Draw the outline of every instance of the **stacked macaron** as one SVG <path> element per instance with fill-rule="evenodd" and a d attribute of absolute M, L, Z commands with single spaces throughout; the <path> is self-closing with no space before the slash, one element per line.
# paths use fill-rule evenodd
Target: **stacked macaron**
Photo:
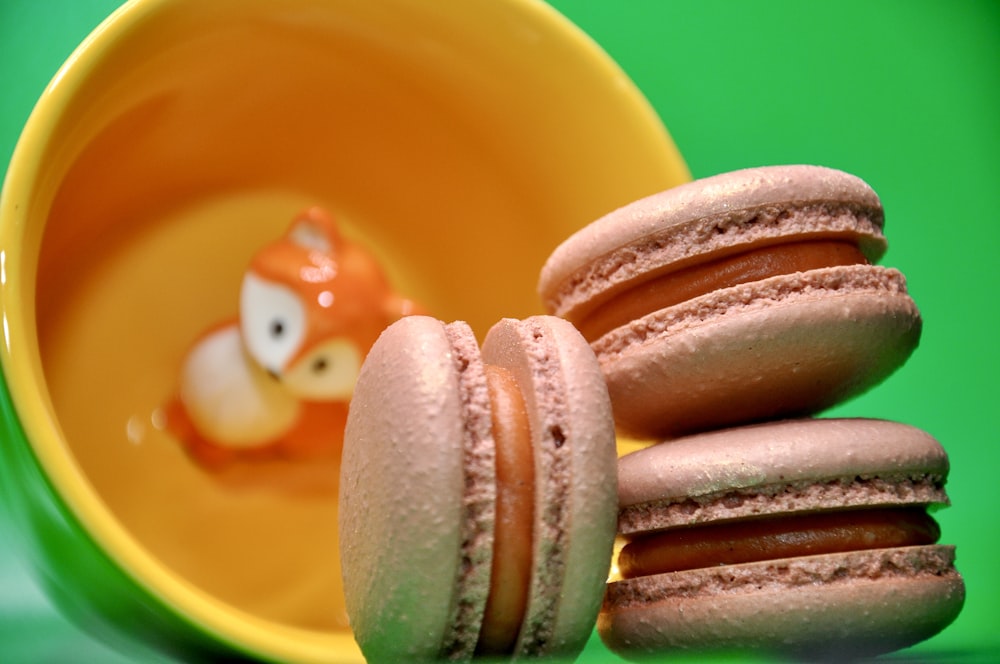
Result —
<path fill-rule="evenodd" d="M 940 531 L 927 509 L 946 504 L 947 457 L 935 439 L 912 427 L 883 421 L 804 419 L 872 388 L 902 365 L 918 344 L 922 320 L 900 272 L 874 264 L 886 250 L 881 202 L 868 185 L 847 173 L 810 165 L 743 170 L 689 183 L 619 208 L 576 234 L 555 250 L 543 270 L 538 288 L 549 311 L 572 322 L 590 343 L 607 381 L 617 430 L 626 436 L 660 442 L 623 458 L 619 464 L 619 531 L 626 543 L 618 562 L 622 580 L 610 583 L 598 626 L 607 645 L 626 656 L 675 649 L 771 650 L 811 656 L 879 653 L 910 645 L 939 631 L 955 618 L 964 600 L 964 584 L 953 566 L 954 548 L 936 544 Z"/>
<path fill-rule="evenodd" d="M 870 388 L 898 368 L 917 345 L 922 321 L 899 271 L 873 264 L 886 251 L 881 201 L 863 181 L 845 173 L 816 166 L 752 168 L 685 184 L 618 209 L 579 231 L 555 250 L 542 270 L 538 289 L 549 312 L 570 320 L 592 344 L 607 378 L 619 431 L 640 438 L 671 437 L 748 421 L 811 414 Z"/>
<path fill-rule="evenodd" d="M 346 605 L 356 639 L 368 661 L 468 660 L 474 657 L 575 656 L 597 623 L 605 643 L 626 657 L 673 650 L 760 650 L 812 657 L 883 653 L 929 637 L 954 620 L 964 601 L 964 586 L 929 510 L 946 504 L 947 455 L 935 439 L 908 425 L 865 419 L 813 419 L 814 415 L 878 384 L 905 362 L 919 341 L 921 318 L 899 271 L 875 265 L 886 249 L 880 200 L 862 180 L 834 170 L 799 165 L 741 171 L 690 183 L 618 209 L 573 236 L 555 251 L 541 273 L 540 291 L 552 315 L 498 322 L 479 346 L 467 324 L 414 315 L 387 327 L 369 353 L 358 377 L 345 432 L 340 491 L 340 545 Z M 615 432 L 657 443 L 616 460 Z M 616 534 L 624 541 L 617 565 L 621 578 L 605 586 Z"/>

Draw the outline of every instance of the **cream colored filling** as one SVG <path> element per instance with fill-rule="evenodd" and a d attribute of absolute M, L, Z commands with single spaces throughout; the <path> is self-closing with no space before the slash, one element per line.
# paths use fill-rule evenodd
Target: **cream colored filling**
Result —
<path fill-rule="evenodd" d="M 855 243 L 843 240 L 825 239 L 802 241 L 761 247 L 662 274 L 625 290 L 589 313 L 577 318 L 570 318 L 588 341 L 593 341 L 609 331 L 650 313 L 716 290 L 776 276 L 826 267 L 869 263 Z"/>
<path fill-rule="evenodd" d="M 750 519 L 727 523 L 674 529 L 637 537 L 624 546 L 619 556 L 618 565 L 621 577 L 628 578 L 721 565 L 746 563 L 783 558 L 870 549 L 932 544 L 939 540 L 939 527 L 923 506 L 852 510 Z"/>
<path fill-rule="evenodd" d="M 534 464 L 529 422 L 522 393 L 510 371 L 488 364 L 485 369 L 492 411 L 492 426 L 496 449 L 496 468 L 497 490 L 494 543 L 489 594 L 476 652 L 486 655 L 505 655 L 513 651 L 525 614 L 531 571 L 533 537 L 532 530 L 534 507 Z"/>

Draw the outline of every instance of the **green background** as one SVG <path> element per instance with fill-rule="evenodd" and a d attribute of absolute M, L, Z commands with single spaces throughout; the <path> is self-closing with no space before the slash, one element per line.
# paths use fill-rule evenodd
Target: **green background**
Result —
<path fill-rule="evenodd" d="M 1000 493 L 997 489 L 998 434 L 991 418 L 998 363 L 995 281 L 1000 222 L 1000 1 L 853 0 L 840 2 L 695 0 L 553 0 L 552 4 L 583 28 L 621 64 L 658 110 L 696 177 L 761 164 L 814 163 L 843 169 L 865 178 L 884 200 L 890 249 L 883 263 L 903 270 L 926 322 L 921 346 L 906 366 L 877 389 L 837 409 L 831 414 L 896 419 L 927 429 L 942 442 L 951 455 L 951 508 L 938 514 L 944 541 L 958 545 L 958 565 L 969 587 L 966 608 L 953 626 L 937 637 L 900 656 L 925 661 L 990 661 L 1000 658 L 1000 572 L 995 562 L 1000 544 Z M 19 132 L 43 88 L 75 46 L 120 3 L 116 0 L 0 0 L 0 174 L 4 173 Z M 32 580 L 5 515 L 0 510 L 0 662 L 130 662 L 80 633 L 53 610 Z M 595 640 L 583 661 L 602 661 L 607 656 Z"/>

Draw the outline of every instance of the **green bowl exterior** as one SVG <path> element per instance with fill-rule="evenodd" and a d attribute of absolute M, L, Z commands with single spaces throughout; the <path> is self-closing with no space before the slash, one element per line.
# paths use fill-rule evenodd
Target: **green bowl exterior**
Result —
<path fill-rule="evenodd" d="M 222 641 L 182 617 L 132 578 L 94 542 L 43 472 L 27 439 L 12 401 L 6 380 L 0 382 L 0 484 L 4 493 L 2 500 L 11 513 L 11 519 L 19 530 L 21 553 L 35 568 L 36 577 L 50 598 L 68 618 L 90 634 L 124 651 L 147 651 L 151 648 L 178 657 L 184 661 L 198 660 L 215 661 L 239 657 L 239 647 Z"/>

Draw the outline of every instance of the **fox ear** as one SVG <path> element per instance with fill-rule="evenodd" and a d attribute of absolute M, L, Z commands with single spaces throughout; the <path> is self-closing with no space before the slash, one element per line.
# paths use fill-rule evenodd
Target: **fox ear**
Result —
<path fill-rule="evenodd" d="M 334 252 L 341 238 L 336 223 L 329 214 L 319 207 L 311 207 L 297 215 L 287 233 L 287 237 L 292 243 L 307 249 L 319 251 L 330 254 Z"/>
<path fill-rule="evenodd" d="M 412 300 L 403 297 L 396 293 L 392 293 L 383 301 L 383 314 L 391 323 L 403 317 L 413 315 L 426 315 L 426 311 L 418 304 Z"/>

